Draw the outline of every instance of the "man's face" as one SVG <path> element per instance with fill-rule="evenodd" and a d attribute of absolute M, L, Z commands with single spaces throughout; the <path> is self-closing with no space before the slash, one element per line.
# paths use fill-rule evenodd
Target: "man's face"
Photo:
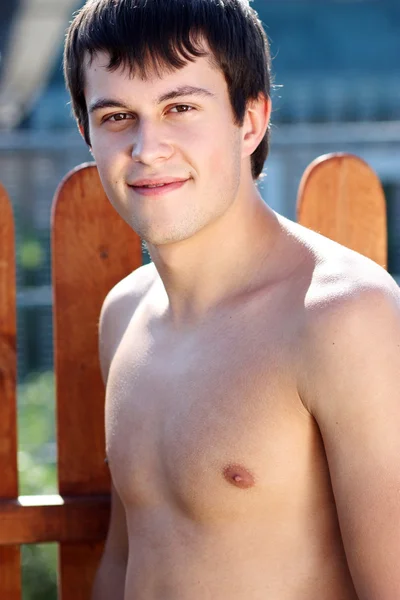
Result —
<path fill-rule="evenodd" d="M 144 79 L 130 76 L 126 69 L 121 68 L 113 72 L 107 71 L 108 58 L 107 54 L 98 54 L 86 69 L 85 95 L 89 114 L 89 126 L 92 149 L 104 188 L 112 204 L 125 221 L 148 243 L 158 245 L 180 241 L 191 237 L 221 216 L 235 200 L 241 183 L 242 157 L 242 129 L 235 125 L 226 82 L 222 72 L 213 67 L 205 56 L 181 69 Z"/>

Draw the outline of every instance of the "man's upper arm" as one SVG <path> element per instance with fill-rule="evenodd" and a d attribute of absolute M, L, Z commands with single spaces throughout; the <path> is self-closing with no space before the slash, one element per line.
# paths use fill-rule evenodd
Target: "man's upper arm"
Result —
<path fill-rule="evenodd" d="M 121 282 L 109 292 L 104 301 L 102 307 L 99 320 L 99 358 L 102 376 L 104 384 L 106 386 L 110 364 L 117 345 L 122 337 L 127 324 L 121 320 L 121 312 L 120 308 L 125 304 L 123 292 L 122 282 Z"/>
<path fill-rule="evenodd" d="M 105 386 L 107 381 L 109 368 L 114 354 L 139 303 L 154 281 L 155 277 L 155 269 L 153 265 L 147 265 L 139 268 L 115 285 L 107 295 L 103 303 L 99 319 L 99 358 L 102 376 Z"/>
<path fill-rule="evenodd" d="M 123 335 L 126 328 L 128 319 L 123 317 L 127 312 L 127 296 L 126 291 L 127 281 L 123 280 L 109 292 L 102 306 L 99 322 L 99 357 L 104 386 L 107 383 L 109 368 L 117 346 Z M 98 586 L 103 586 L 104 573 L 111 573 L 115 565 L 121 566 L 126 564 L 128 556 L 128 539 L 124 506 L 113 483 L 111 489 L 111 510 L 108 530 L 104 553 L 99 574 Z"/>
<path fill-rule="evenodd" d="M 360 600 L 394 600 L 400 597 L 400 312 L 400 292 L 389 286 L 385 288 L 364 290 L 341 309 L 320 328 L 310 359 L 312 372 L 307 381 L 306 391 L 308 407 L 318 423 L 325 447 L 343 541 L 350 570 Z"/>
<path fill-rule="evenodd" d="M 110 521 L 105 548 L 105 555 L 111 557 L 115 562 L 126 563 L 128 556 L 128 538 L 126 520 L 125 509 L 114 485 L 112 483 L 111 494 L 111 510 Z"/>
<path fill-rule="evenodd" d="M 108 600 L 111 598 L 118 600 L 123 598 L 124 594 L 129 547 L 125 511 L 123 505 L 114 486 L 112 486 L 111 495 L 111 517 L 104 551 L 94 582 L 91 596 L 92 600 Z"/>
<path fill-rule="evenodd" d="M 108 294 L 103 303 L 99 320 L 99 357 L 103 381 L 106 386 L 110 366 L 113 356 L 140 301 L 154 280 L 154 269 L 147 267 L 138 269 L 116 285 Z M 114 485 L 112 483 L 111 498 L 111 514 L 102 567 L 106 569 L 113 563 L 123 564 L 128 558 L 128 539 L 124 506 Z"/>

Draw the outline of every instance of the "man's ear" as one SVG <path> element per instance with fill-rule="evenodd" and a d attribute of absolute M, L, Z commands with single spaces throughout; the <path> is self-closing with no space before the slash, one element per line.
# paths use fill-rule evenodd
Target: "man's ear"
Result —
<path fill-rule="evenodd" d="M 82 123 L 80 122 L 78 122 L 78 128 L 81 135 L 85 142 L 86 143 L 87 143 L 85 135 L 84 127 Z M 90 148 L 90 143 L 89 146 Z"/>
<path fill-rule="evenodd" d="M 87 144 L 86 138 L 85 136 L 84 127 L 82 123 L 80 122 L 78 122 L 78 128 L 81 135 L 83 139 L 88 146 L 90 152 L 93 156 L 92 148 L 90 144 Z"/>
<path fill-rule="evenodd" d="M 242 158 L 251 156 L 263 139 L 269 125 L 272 107 L 271 99 L 262 93 L 261 92 L 256 100 L 250 100 L 247 106 L 242 130 L 243 132 Z"/>
<path fill-rule="evenodd" d="M 84 129 L 84 128 L 81 122 L 78 122 L 78 128 L 81 135 L 84 140 L 85 140 Z"/>

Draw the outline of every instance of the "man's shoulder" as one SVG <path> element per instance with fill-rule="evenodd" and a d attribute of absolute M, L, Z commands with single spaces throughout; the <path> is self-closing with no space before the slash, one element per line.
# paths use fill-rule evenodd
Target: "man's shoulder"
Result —
<path fill-rule="evenodd" d="M 337 255 L 322 256 L 321 261 L 317 264 L 305 298 L 305 315 L 302 342 L 302 351 L 300 376 L 303 402 L 310 412 L 318 405 L 331 397 L 329 390 L 342 380 L 344 372 L 357 386 L 357 379 L 366 375 L 362 365 L 371 365 L 373 356 L 395 350 L 398 346 L 400 339 L 400 289 L 396 282 L 385 269 L 367 258 L 350 251 L 339 251 Z"/>
<path fill-rule="evenodd" d="M 347 311 L 374 294 L 396 294 L 399 288 L 395 281 L 385 269 L 367 257 L 314 231 L 304 227 L 299 224 L 290 222 L 290 233 L 296 237 L 298 247 L 295 254 L 306 257 L 300 268 L 300 273 L 296 273 L 296 279 L 303 287 L 305 297 L 304 302 L 306 313 L 312 319 L 325 318 L 340 311 Z"/>
<path fill-rule="evenodd" d="M 104 382 L 107 380 L 108 370 L 116 349 L 119 345 L 138 306 L 154 283 L 158 279 L 158 274 L 153 264 L 149 264 L 141 267 L 131 273 L 112 288 L 107 295 L 103 303 L 99 320 L 99 353 Z"/>
<path fill-rule="evenodd" d="M 135 270 L 115 285 L 108 293 L 103 303 L 101 316 L 108 312 L 134 310 L 153 284 L 158 279 L 158 273 L 153 263 L 142 266 Z"/>
<path fill-rule="evenodd" d="M 300 245 L 307 248 L 307 259 L 297 280 L 302 287 L 297 289 L 298 295 L 304 298 L 302 315 L 308 340 L 313 348 L 319 348 L 328 337 L 328 331 L 341 331 L 344 336 L 350 322 L 354 323 L 362 314 L 365 319 L 378 318 L 385 305 L 398 304 L 400 300 L 400 288 L 391 275 L 382 267 L 370 259 L 321 235 L 304 228 L 298 228 Z M 367 329 L 367 321 L 363 324 Z"/>
<path fill-rule="evenodd" d="M 374 312 L 380 301 L 398 296 L 399 288 L 396 282 L 385 269 L 368 258 L 347 248 L 336 244 L 325 251 L 319 252 L 306 296 L 305 305 L 312 322 L 320 319 L 334 321 L 361 309 Z"/>

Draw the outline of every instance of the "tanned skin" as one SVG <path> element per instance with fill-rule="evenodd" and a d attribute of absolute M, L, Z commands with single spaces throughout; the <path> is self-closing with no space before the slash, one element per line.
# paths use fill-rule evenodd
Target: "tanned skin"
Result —
<path fill-rule="evenodd" d="M 131 76 L 121 68 L 112 72 L 106 68 L 108 57 L 99 53 L 85 71 L 91 143 L 105 190 L 115 209 L 148 244 L 153 264 L 138 269 L 112 289 L 104 302 L 100 319 L 100 358 L 106 389 L 106 450 L 113 483 L 111 520 L 106 546 L 93 591 L 92 600 L 394 600 L 400 597 L 400 385 L 400 299 L 397 285 L 385 271 L 365 258 L 277 214 L 264 203 L 252 178 L 250 158 L 266 131 L 270 116 L 270 101 L 262 96 L 248 105 L 242 128 L 235 125 L 224 75 L 204 56 L 178 70 L 143 79 Z M 182 182 L 167 189 L 135 187 L 142 180 L 159 181 L 168 177 Z"/>

